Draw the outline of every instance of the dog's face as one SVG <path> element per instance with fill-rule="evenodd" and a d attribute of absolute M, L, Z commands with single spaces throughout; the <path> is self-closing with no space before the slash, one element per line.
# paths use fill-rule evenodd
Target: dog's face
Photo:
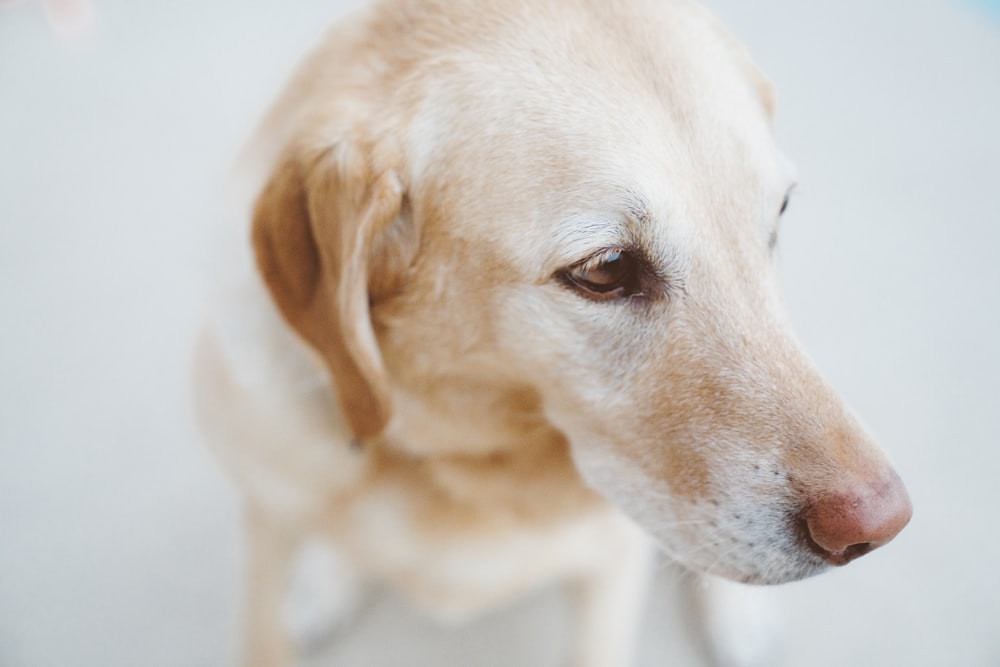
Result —
<path fill-rule="evenodd" d="M 565 435 L 583 479 L 649 530 L 668 552 L 690 567 L 741 580 L 770 583 L 795 579 L 847 561 L 890 539 L 910 518 L 906 493 L 888 463 L 805 357 L 789 329 L 777 283 L 773 246 L 795 176 L 771 140 L 771 91 L 746 57 L 702 12 L 682 4 L 570 7 L 554 1 L 535 16 L 450 15 L 474 39 L 423 53 L 382 86 L 369 124 L 345 123 L 335 146 L 316 148 L 315 134 L 292 148 L 259 202 L 255 238 L 262 271 L 287 319 L 325 356 L 356 434 L 367 438 L 388 430 L 442 451 L 491 449 L 491 412 L 528 433 L 542 422 Z M 372 31 L 389 32 L 403 18 L 373 23 Z M 432 31 L 432 24 L 410 22 L 410 31 Z"/>

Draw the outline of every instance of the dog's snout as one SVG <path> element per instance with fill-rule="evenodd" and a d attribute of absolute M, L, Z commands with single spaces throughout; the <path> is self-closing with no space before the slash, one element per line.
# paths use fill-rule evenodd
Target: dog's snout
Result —
<path fill-rule="evenodd" d="M 889 542 L 906 526 L 912 516 L 912 505 L 904 485 L 894 470 L 890 470 L 875 482 L 857 480 L 836 492 L 827 494 L 813 501 L 804 516 L 804 521 L 808 539 L 825 560 L 835 565 L 843 565 Z"/>

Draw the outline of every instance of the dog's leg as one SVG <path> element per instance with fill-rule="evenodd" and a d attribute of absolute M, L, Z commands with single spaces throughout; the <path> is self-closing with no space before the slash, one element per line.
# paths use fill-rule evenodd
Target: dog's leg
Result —
<path fill-rule="evenodd" d="M 709 576 L 701 576 L 695 582 L 695 602 L 697 606 L 706 648 L 712 663 L 718 667 L 774 667 L 781 664 L 780 647 L 780 619 L 769 589 L 745 585 Z"/>
<path fill-rule="evenodd" d="M 271 515 L 248 502 L 244 509 L 245 539 L 245 582 L 243 610 L 242 664 L 246 667 L 290 667 L 295 661 L 294 647 L 285 626 L 282 611 L 284 598 L 287 590 L 291 560 L 296 546 L 294 536 Z"/>
<path fill-rule="evenodd" d="M 575 623 L 573 644 L 570 665 L 574 667 L 627 667 L 631 665 L 647 592 L 652 577 L 653 549 L 648 537 L 629 521 L 618 520 L 619 529 L 602 536 L 602 543 L 609 548 L 592 571 L 573 582 L 571 592 L 573 596 Z"/>

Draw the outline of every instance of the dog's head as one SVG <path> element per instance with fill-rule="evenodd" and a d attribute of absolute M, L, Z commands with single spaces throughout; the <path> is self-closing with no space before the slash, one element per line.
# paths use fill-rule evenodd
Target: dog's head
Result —
<path fill-rule="evenodd" d="M 282 102 L 289 140 L 256 209 L 254 242 L 262 274 L 287 321 L 325 358 L 348 421 L 359 440 L 402 431 L 416 453 L 489 451 L 556 430 L 566 438 L 583 479 L 649 530 L 667 551 L 689 566 L 745 581 L 780 583 L 846 562 L 891 539 L 910 519 L 910 500 L 890 464 L 802 353 L 784 314 L 773 257 L 779 224 L 794 178 L 771 139 L 771 88 L 740 49 L 701 11 L 684 3 L 550 1 L 529 3 L 387 3 L 339 32 L 311 59 Z"/>

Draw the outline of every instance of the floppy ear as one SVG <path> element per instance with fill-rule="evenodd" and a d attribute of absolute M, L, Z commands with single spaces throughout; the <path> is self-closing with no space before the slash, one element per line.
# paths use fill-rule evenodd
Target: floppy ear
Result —
<path fill-rule="evenodd" d="M 380 238 L 399 216 L 403 199 L 401 186 L 394 172 L 372 173 L 366 155 L 346 141 L 331 147 L 305 155 L 292 152 L 279 164 L 258 200 L 254 214 L 252 238 L 259 270 L 277 306 L 290 325 L 321 355 L 331 375 L 344 415 L 356 438 L 363 439 L 378 435 L 388 423 L 391 407 L 386 374 L 369 315 L 369 281 L 372 277 L 371 256 L 375 254 L 384 258 L 388 252 Z"/>

